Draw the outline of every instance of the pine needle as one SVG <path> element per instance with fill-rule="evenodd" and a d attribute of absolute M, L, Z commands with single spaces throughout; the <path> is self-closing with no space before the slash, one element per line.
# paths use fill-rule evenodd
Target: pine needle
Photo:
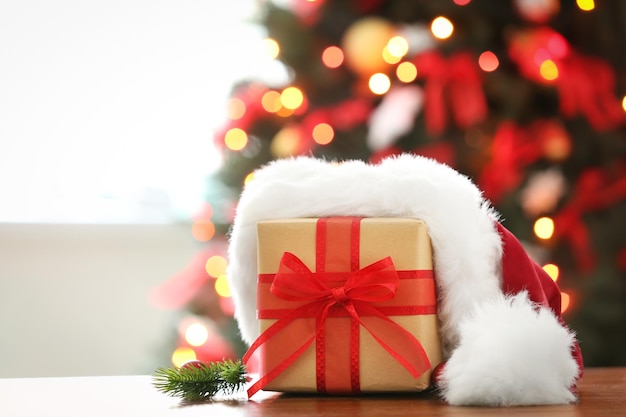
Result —
<path fill-rule="evenodd" d="M 213 398 L 218 393 L 230 395 L 239 390 L 246 384 L 246 370 L 244 365 L 239 361 L 224 360 L 219 362 L 199 363 L 190 366 L 178 368 L 158 368 L 153 375 L 153 385 L 161 392 L 173 397 L 179 397 L 188 401 L 194 401 Z"/>

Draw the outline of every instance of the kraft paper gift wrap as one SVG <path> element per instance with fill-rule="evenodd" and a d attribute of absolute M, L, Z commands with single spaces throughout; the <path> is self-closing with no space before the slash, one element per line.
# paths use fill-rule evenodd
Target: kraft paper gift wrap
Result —
<path fill-rule="evenodd" d="M 258 250 L 258 299 L 257 310 L 262 333 L 248 353 L 258 354 L 260 362 L 260 379 L 253 390 L 260 389 L 290 392 L 322 392 L 343 394 L 348 393 L 394 391 L 417 391 L 429 388 L 432 370 L 442 359 L 436 312 L 436 290 L 433 272 L 431 246 L 426 225 L 421 220 L 405 218 L 372 218 L 332 217 L 328 218 L 304 218 L 264 221 L 257 224 Z"/>

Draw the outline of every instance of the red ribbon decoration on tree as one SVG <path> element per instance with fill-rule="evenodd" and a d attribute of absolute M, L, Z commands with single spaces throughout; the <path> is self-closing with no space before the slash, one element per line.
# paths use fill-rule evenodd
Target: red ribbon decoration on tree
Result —
<path fill-rule="evenodd" d="M 520 126 L 511 121 L 504 121 L 498 126 L 494 136 L 491 148 L 491 160 L 486 164 L 481 173 L 478 182 L 486 197 L 495 204 L 499 203 L 506 193 L 517 188 L 523 181 L 525 175 L 524 171 L 527 166 L 543 157 L 552 160 L 558 160 L 567 156 L 571 147 L 571 140 L 567 133 L 557 121 L 546 119 L 540 119 L 527 126 Z"/>
<path fill-rule="evenodd" d="M 456 124 L 462 128 L 467 128 L 485 119 L 487 115 L 487 106 L 482 85 L 481 77 L 475 60 L 470 53 L 461 52 L 452 55 L 447 59 L 434 49 L 416 56 L 413 61 L 418 70 L 418 74 L 426 79 L 424 90 L 425 94 L 425 113 L 426 127 L 430 134 L 440 135 L 445 129 L 447 120 L 446 105 L 446 98 L 452 111 Z"/>
<path fill-rule="evenodd" d="M 546 26 L 541 26 L 536 28 L 515 33 L 511 38 L 509 52 L 511 59 L 517 64 L 522 75 L 541 84 L 554 85 L 558 90 L 560 112 L 567 117 L 573 117 L 579 115 L 585 116 L 591 126 L 599 132 L 617 127 L 626 121 L 626 117 L 619 101 L 615 96 L 615 75 L 613 69 L 605 60 L 583 54 L 575 50 L 560 33 Z M 551 78 L 542 73 L 542 65 L 550 59 L 557 69 Z M 539 61 L 538 56 L 543 57 Z"/>
<path fill-rule="evenodd" d="M 264 349 L 272 352 L 272 361 L 248 390 L 250 397 L 283 372 L 299 358 L 315 340 L 316 344 L 316 370 L 317 388 L 319 392 L 359 392 L 359 333 L 361 325 L 371 334 L 378 344 L 382 347 L 416 379 L 431 367 L 427 354 L 415 336 L 393 321 L 372 303 L 387 301 L 394 298 L 399 284 L 399 276 L 389 256 L 351 273 L 343 285 L 331 287 L 326 282 L 337 281 L 338 276 L 346 275 L 342 272 L 313 272 L 294 254 L 286 252 L 281 259 L 278 271 L 269 290 L 274 296 L 297 304 L 259 336 L 243 357 L 244 364 L 250 362 L 252 356 Z M 349 386 L 335 380 L 328 380 L 327 372 L 334 370 L 326 366 L 327 347 L 325 342 L 326 326 L 328 317 L 346 317 L 350 318 L 349 353 L 350 359 Z M 298 323 L 297 319 L 315 317 L 315 328 Z"/>
<path fill-rule="evenodd" d="M 529 137 L 524 129 L 511 122 L 504 122 L 499 125 L 494 137 L 492 145 L 492 159 L 484 168 L 479 179 L 479 183 L 486 197 L 497 204 L 508 191 L 518 186 L 523 181 L 523 168 L 535 161 L 542 156 L 542 150 L 541 143 L 535 138 Z"/>
<path fill-rule="evenodd" d="M 570 53 L 566 58 L 556 61 L 559 72 L 556 85 L 560 95 L 560 110 L 566 117 L 573 117 L 579 114 L 584 115 L 592 127 L 599 131 L 605 131 L 616 127 L 623 123 L 626 119 L 623 109 L 614 94 L 615 84 L 615 76 L 610 65 L 603 60 L 583 55 L 579 53 Z"/>
<path fill-rule="evenodd" d="M 626 198 L 626 179 L 621 171 L 613 179 L 606 173 L 597 168 L 590 168 L 582 173 L 578 180 L 574 190 L 574 196 L 562 210 L 554 217 L 555 229 L 555 237 L 561 239 L 567 239 L 575 254 L 575 258 L 581 270 L 588 271 L 595 265 L 596 257 L 589 243 L 589 233 L 582 216 L 587 212 L 603 209 Z"/>

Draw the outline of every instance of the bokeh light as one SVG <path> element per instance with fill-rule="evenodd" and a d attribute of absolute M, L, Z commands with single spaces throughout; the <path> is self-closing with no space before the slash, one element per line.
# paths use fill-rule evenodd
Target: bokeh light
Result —
<path fill-rule="evenodd" d="M 552 81 L 558 78 L 559 74 L 558 68 L 555 62 L 551 59 L 547 59 L 541 63 L 539 70 L 540 74 L 545 80 Z"/>
<path fill-rule="evenodd" d="M 232 128 L 227 131 L 224 138 L 224 142 L 227 148 L 234 151 L 238 151 L 242 149 L 247 145 L 248 139 L 247 135 L 245 131 L 239 128 Z"/>
<path fill-rule="evenodd" d="M 225 274 L 228 265 L 226 260 L 223 256 L 215 255 L 208 258 L 205 265 L 205 269 L 210 276 L 216 278 L 224 274 Z"/>
<path fill-rule="evenodd" d="M 497 69 L 499 65 L 499 61 L 497 57 L 493 52 L 489 51 L 484 51 L 486 52 L 481 53 L 478 60 L 478 64 L 482 70 L 487 72 L 491 72 Z"/>
<path fill-rule="evenodd" d="M 340 47 L 334 46 L 330 46 L 325 48 L 322 54 L 322 60 L 323 64 L 329 68 L 336 68 L 342 65 L 344 58 L 344 54 Z"/>
<path fill-rule="evenodd" d="M 222 297 L 231 297 L 231 292 L 229 287 L 228 280 L 226 275 L 221 275 L 216 279 L 215 284 L 215 289 L 218 295 Z"/>
<path fill-rule="evenodd" d="M 576 0 L 576 3 L 580 10 L 587 11 L 589 11 L 594 10 L 595 6 L 595 1 L 593 0 Z"/>
<path fill-rule="evenodd" d="M 395 64 L 399 62 L 402 58 L 402 57 L 394 55 L 389 51 L 388 46 L 385 46 L 382 52 L 382 57 L 384 61 L 388 64 Z"/>
<path fill-rule="evenodd" d="M 179 367 L 185 364 L 186 362 L 197 359 L 197 356 L 194 350 L 189 347 L 183 346 L 175 349 L 172 355 L 171 359 L 172 363 L 175 367 Z"/>
<path fill-rule="evenodd" d="M 330 143 L 334 137 L 334 130 L 329 124 L 325 123 L 319 123 L 313 128 L 312 135 L 315 142 L 321 145 L 325 145 Z"/>
<path fill-rule="evenodd" d="M 409 46 L 408 42 L 404 37 L 400 36 L 393 36 L 389 41 L 385 49 L 390 55 L 399 59 L 403 57 L 407 54 L 409 50 Z"/>
<path fill-rule="evenodd" d="M 561 312 L 563 313 L 569 308 L 571 300 L 571 298 L 569 294 L 565 292 L 561 292 Z"/>
<path fill-rule="evenodd" d="M 209 220 L 198 220 L 193 222 L 191 230 L 192 235 L 197 241 L 202 242 L 206 242 L 210 240 L 214 236 L 215 232 L 215 227 L 213 223 Z"/>
<path fill-rule="evenodd" d="M 550 239 L 554 232 L 554 221 L 549 217 L 541 217 L 535 221 L 533 229 L 536 236 L 542 239 Z"/>
<path fill-rule="evenodd" d="M 399 80 L 406 83 L 409 83 L 413 81 L 417 78 L 417 68 L 413 63 L 409 62 L 402 62 L 397 66 L 396 71 L 396 75 Z"/>
<path fill-rule="evenodd" d="M 453 0 L 453 1 L 456 5 L 463 6 L 469 4 L 471 0 Z"/>
<path fill-rule="evenodd" d="M 543 265 L 543 270 L 549 275 L 552 280 L 556 282 L 558 280 L 560 271 L 558 266 L 554 264 L 550 263 Z"/>
<path fill-rule="evenodd" d="M 281 105 L 280 109 L 274 113 L 280 117 L 286 118 L 291 116 L 294 114 L 294 110 L 283 106 L 281 101 Z"/>
<path fill-rule="evenodd" d="M 347 28 L 343 35 L 341 44 L 345 57 L 345 63 L 350 69 L 361 77 L 365 79 L 375 73 L 385 71 L 389 64 L 383 59 L 383 52 L 386 48 L 390 39 L 397 34 L 396 26 L 391 22 L 384 18 L 375 16 L 366 16 L 357 20 Z"/>
<path fill-rule="evenodd" d="M 625 112 L 626 110 L 626 94 L 622 99 L 622 107 Z"/>
<path fill-rule="evenodd" d="M 262 41 L 263 43 L 263 49 L 266 55 L 267 56 L 271 59 L 273 59 L 277 58 L 280 52 L 280 47 L 277 41 L 271 38 L 267 38 Z"/>
<path fill-rule="evenodd" d="M 291 110 L 295 110 L 303 104 L 304 100 L 304 96 L 301 90 L 296 87 L 292 86 L 284 89 L 281 94 L 281 102 L 284 107 Z"/>
<path fill-rule="evenodd" d="M 431 26 L 431 31 L 434 36 L 439 39 L 446 39 L 450 37 L 453 33 L 454 27 L 451 21 L 443 16 L 439 16 L 432 21 Z"/>
<path fill-rule="evenodd" d="M 269 113 L 276 113 L 282 108 L 281 95 L 278 91 L 270 90 L 265 93 L 262 97 L 261 102 L 262 107 Z"/>
<path fill-rule="evenodd" d="M 369 80 L 369 87 L 371 91 L 375 94 L 380 95 L 385 94 L 389 90 L 391 83 L 389 78 L 386 74 L 380 73 L 376 73 L 371 76 Z"/>
<path fill-rule="evenodd" d="M 246 108 L 245 103 L 241 99 L 237 98 L 230 98 L 227 103 L 227 117 L 232 120 L 237 120 L 241 118 L 245 114 Z"/>
<path fill-rule="evenodd" d="M 247 174 L 243 181 L 244 185 L 245 186 L 249 184 L 254 178 L 254 172 L 249 172 L 251 173 Z"/>
<path fill-rule="evenodd" d="M 286 126 L 277 133 L 270 144 L 270 151 L 274 157 L 287 157 L 296 154 L 300 147 L 301 134 L 299 129 L 294 126 Z"/>
<path fill-rule="evenodd" d="M 184 336 L 185 340 L 189 345 L 197 347 L 202 345 L 206 343 L 208 339 L 209 335 L 208 328 L 207 330 L 206 326 L 199 322 L 196 322 L 189 325 L 185 330 Z"/>

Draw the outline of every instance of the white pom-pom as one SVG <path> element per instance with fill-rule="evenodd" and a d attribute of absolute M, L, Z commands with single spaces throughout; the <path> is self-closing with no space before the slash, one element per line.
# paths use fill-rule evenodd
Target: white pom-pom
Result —
<path fill-rule="evenodd" d="M 480 305 L 459 324 L 460 344 L 452 353 L 441 375 L 440 387 L 445 400 L 451 405 L 473 405 L 506 406 L 552 404 L 567 404 L 577 400 L 571 390 L 579 371 L 577 364 L 571 354 L 571 348 L 575 341 L 574 336 L 559 323 L 552 311 L 546 308 L 538 308 L 528 299 L 527 292 L 513 296 L 503 297 Z"/>

